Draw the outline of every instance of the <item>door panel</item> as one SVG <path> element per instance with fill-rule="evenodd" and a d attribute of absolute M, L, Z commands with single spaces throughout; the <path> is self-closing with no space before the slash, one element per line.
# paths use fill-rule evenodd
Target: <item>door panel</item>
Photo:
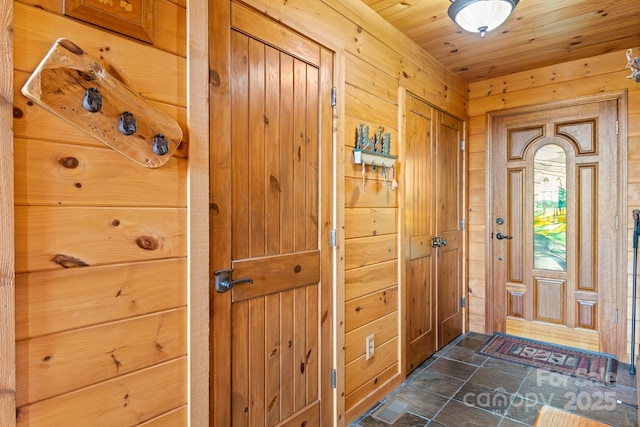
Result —
<path fill-rule="evenodd" d="M 408 96 L 406 131 L 405 204 L 406 232 L 407 351 L 406 368 L 411 371 L 437 350 L 448 343 L 462 332 L 463 324 L 461 303 L 462 291 L 462 264 L 460 220 L 461 193 L 461 180 L 460 121 L 434 109 L 418 99 Z"/>
<path fill-rule="evenodd" d="M 233 426 L 320 425 L 323 417 L 329 418 L 331 405 L 321 401 L 322 391 L 329 389 L 321 379 L 331 365 L 330 325 L 331 263 L 327 239 L 331 207 L 331 120 L 330 99 L 332 56 L 317 45 L 240 5 L 231 3 L 232 28 L 229 34 L 229 85 L 228 102 L 231 107 L 229 150 L 219 149 L 212 139 L 212 165 L 218 178 L 229 181 L 229 185 L 215 184 L 211 239 L 214 265 L 229 265 L 233 270 L 234 285 L 226 293 L 213 293 L 213 352 L 217 359 L 212 360 L 212 410 L 214 423 Z M 225 220 L 229 221 L 230 239 L 221 239 L 218 233 Z M 228 363 L 217 364 L 223 356 L 220 347 L 226 348 Z M 216 407 L 229 407 L 229 415 Z M 215 190 L 230 187 L 228 192 Z M 227 218 L 220 212 L 231 212 Z M 226 168 L 226 175 L 218 173 Z"/>
<path fill-rule="evenodd" d="M 435 235 L 434 202 L 435 188 L 432 184 L 434 175 L 433 166 L 432 126 L 434 110 L 430 107 L 410 96 L 407 114 L 405 185 L 406 200 L 405 204 L 407 255 L 406 254 L 407 324 L 407 359 L 406 363 L 408 371 L 415 369 L 418 365 L 436 351 L 437 334 L 436 317 L 436 303 L 435 280 L 436 254 L 431 242 Z"/>
<path fill-rule="evenodd" d="M 494 321 L 495 329 L 540 340 L 562 343 L 597 351 L 616 353 L 617 344 L 615 331 L 617 242 L 616 220 L 618 201 L 617 150 L 616 123 L 617 103 L 613 100 L 498 117 L 492 125 L 492 250 L 496 317 Z M 510 237 L 499 239 L 498 233 Z"/>
<path fill-rule="evenodd" d="M 463 324 L 462 297 L 462 290 L 461 215 L 461 152 L 460 148 L 461 134 L 461 125 L 460 121 L 442 112 L 438 112 L 439 123 L 436 144 L 437 156 L 435 165 L 436 173 L 437 202 L 436 209 L 436 234 L 441 237 L 446 244 L 438 248 L 437 259 L 437 295 L 438 349 L 444 346 L 462 333 Z"/>

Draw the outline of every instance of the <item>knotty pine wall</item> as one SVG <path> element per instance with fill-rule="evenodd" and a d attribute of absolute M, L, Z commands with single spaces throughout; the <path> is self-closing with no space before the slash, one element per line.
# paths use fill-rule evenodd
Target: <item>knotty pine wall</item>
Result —
<path fill-rule="evenodd" d="M 485 332 L 485 268 L 487 260 L 485 250 L 486 222 L 485 176 L 486 154 L 486 112 L 503 109 L 570 99 L 606 92 L 617 92 L 628 90 L 628 150 L 627 169 L 628 173 L 627 212 L 620 213 L 627 216 L 628 246 L 627 347 L 626 363 L 630 361 L 630 342 L 632 287 L 632 269 L 633 251 L 631 243 L 633 230 L 632 210 L 640 208 L 640 120 L 640 85 L 626 78 L 630 71 L 624 69 L 626 62 L 625 51 L 618 51 L 582 60 L 573 61 L 502 77 L 469 84 L 469 135 L 468 139 L 469 179 L 469 257 L 469 309 L 470 331 Z M 640 50 L 638 46 L 632 47 L 636 53 Z"/>
<path fill-rule="evenodd" d="M 155 45 L 151 45 L 63 16 L 63 0 L 14 2 L 14 107 L 15 223 L 16 397 L 18 426 L 84 425 L 185 425 L 187 417 L 187 150 L 189 139 L 186 122 L 186 1 L 155 0 Z M 180 151 L 163 167 L 149 170 L 137 165 L 28 100 L 19 91 L 56 39 L 62 37 L 70 39 L 140 94 L 178 121 L 185 135 Z M 148 248 L 135 242 L 140 239 L 154 243 Z M 71 260 L 67 264 L 54 261 L 59 256 Z"/>
<path fill-rule="evenodd" d="M 16 331 L 19 425 L 39 425 L 63 419 L 68 426 L 105 421 L 120 425 L 133 425 L 152 419 L 148 424 L 179 425 L 186 418 L 186 238 L 186 148 L 161 169 L 152 171 L 142 170 L 35 105 L 29 105 L 18 90 L 57 37 L 67 37 L 98 59 L 146 98 L 177 119 L 189 140 L 186 123 L 184 18 L 185 4 L 156 0 L 157 27 L 167 31 L 151 46 L 62 16 L 62 0 L 15 2 L 15 54 L 16 310 Z M 346 349 L 338 354 L 339 392 L 347 406 L 338 410 L 344 423 L 355 418 L 402 382 L 402 267 L 398 229 L 402 226 L 402 189 L 392 193 L 383 185 L 380 174 L 368 171 L 365 193 L 361 193 L 361 176 L 350 158 L 358 122 L 368 123 L 373 134 L 379 125 L 392 133 L 392 153 L 401 153 L 400 109 L 405 89 L 457 117 L 466 118 L 467 85 L 361 3 L 335 0 L 292 0 L 285 2 L 250 0 L 246 3 L 336 51 L 337 120 L 339 152 L 338 198 L 344 209 L 338 210 L 338 270 L 339 330 L 337 340 Z M 160 252 L 140 251 L 134 239 L 143 233 L 164 239 Z M 50 261 L 58 253 L 74 256 L 90 266 L 64 269 Z M 371 333 L 376 335 L 376 357 L 364 362 L 364 338 L 356 339 Z M 69 171 L 58 163 L 60 157 L 78 157 L 80 167 Z M 401 181 L 402 161 L 400 157 L 397 176 Z"/>

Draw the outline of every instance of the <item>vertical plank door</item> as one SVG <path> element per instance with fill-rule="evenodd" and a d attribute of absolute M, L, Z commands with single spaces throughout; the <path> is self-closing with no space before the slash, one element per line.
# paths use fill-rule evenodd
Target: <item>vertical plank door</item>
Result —
<path fill-rule="evenodd" d="M 462 272 L 462 236 L 461 227 L 462 205 L 462 182 L 461 121 L 428 105 L 423 101 L 411 95 L 407 97 L 406 129 L 405 209 L 407 316 L 407 347 L 406 366 L 408 372 L 414 369 L 422 362 L 461 333 L 463 329 L 463 310 L 461 302 L 463 293 Z"/>
<path fill-rule="evenodd" d="M 406 362 L 407 372 L 411 371 L 437 350 L 436 299 L 436 249 L 432 244 L 432 238 L 436 235 L 434 210 L 435 206 L 434 166 L 433 161 L 435 155 L 434 151 L 435 129 L 433 124 L 436 112 L 433 108 L 411 96 L 407 96 L 406 143 L 405 191 L 406 243 L 407 338 L 407 357 Z"/>
<path fill-rule="evenodd" d="M 327 368 L 331 360 L 330 319 L 331 264 L 328 247 L 331 205 L 331 117 L 330 100 L 332 56 L 318 45 L 239 4 L 232 3 L 230 12 L 229 101 L 231 107 L 229 142 L 220 146 L 212 138 L 213 180 L 215 207 L 212 219 L 212 240 L 214 276 L 223 277 L 225 268 L 234 270 L 223 282 L 234 285 L 226 292 L 212 291 L 213 305 L 212 392 L 213 418 L 215 425 L 254 426 L 298 425 L 317 426 L 330 424 L 324 400 L 332 401 L 326 391 L 331 379 Z"/>

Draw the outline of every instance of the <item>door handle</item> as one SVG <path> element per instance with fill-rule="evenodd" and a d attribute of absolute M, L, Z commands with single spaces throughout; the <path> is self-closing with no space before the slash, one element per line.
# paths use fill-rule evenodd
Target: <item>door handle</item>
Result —
<path fill-rule="evenodd" d="M 233 269 L 222 269 L 214 272 L 215 284 L 215 290 L 220 293 L 226 292 L 233 288 L 234 285 L 242 283 L 246 283 L 253 284 L 253 279 L 249 278 L 244 278 L 235 280 L 231 280 L 231 274 L 233 271 Z"/>
<path fill-rule="evenodd" d="M 496 235 L 496 239 L 500 240 L 505 239 L 512 239 L 512 236 L 508 235 L 505 235 L 499 232 Z"/>
<path fill-rule="evenodd" d="M 441 236 L 434 236 L 436 237 L 432 237 L 432 247 L 438 247 L 447 246 L 448 241 Z"/>

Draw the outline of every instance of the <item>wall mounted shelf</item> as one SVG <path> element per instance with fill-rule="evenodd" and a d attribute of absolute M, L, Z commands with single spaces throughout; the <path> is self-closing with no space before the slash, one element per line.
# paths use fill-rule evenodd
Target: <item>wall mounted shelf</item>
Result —
<path fill-rule="evenodd" d="M 382 153 L 368 150 L 354 149 L 354 164 L 360 164 L 364 162 L 365 165 L 370 165 L 374 167 L 383 166 L 387 168 L 391 168 L 395 167 L 397 156 L 384 154 Z"/>
<path fill-rule="evenodd" d="M 354 164 L 372 165 L 374 169 L 378 166 L 383 166 L 386 168 L 395 168 L 397 156 L 390 155 L 390 133 L 388 132 L 383 134 L 383 128 L 379 127 L 375 135 L 369 137 L 369 126 L 360 123 L 357 130 L 356 141 L 355 147 L 353 151 L 354 155 Z"/>

